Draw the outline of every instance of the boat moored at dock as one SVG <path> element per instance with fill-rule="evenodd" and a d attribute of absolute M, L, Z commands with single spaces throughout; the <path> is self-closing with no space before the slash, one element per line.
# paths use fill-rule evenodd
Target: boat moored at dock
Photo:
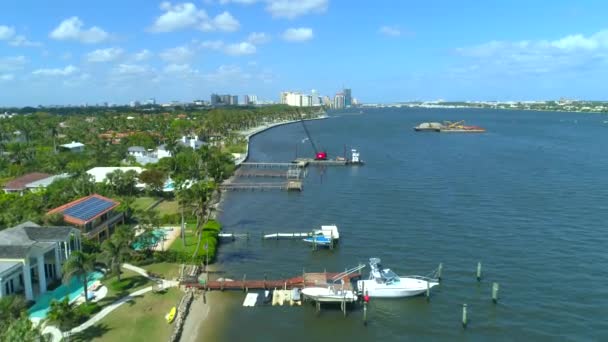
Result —
<path fill-rule="evenodd" d="M 371 269 L 369 279 L 357 281 L 357 290 L 361 293 L 368 295 L 369 297 L 386 298 L 395 298 L 415 296 L 423 293 L 427 290 L 435 286 L 439 285 L 438 279 L 421 276 L 410 276 L 400 277 L 388 268 L 383 268 L 379 258 L 370 258 L 369 262 Z"/>
<path fill-rule="evenodd" d="M 321 246 L 329 246 L 338 241 L 340 236 L 337 225 L 324 225 L 319 229 L 313 231 L 311 235 L 303 239 L 303 241 L 311 244 L 315 244 Z"/>

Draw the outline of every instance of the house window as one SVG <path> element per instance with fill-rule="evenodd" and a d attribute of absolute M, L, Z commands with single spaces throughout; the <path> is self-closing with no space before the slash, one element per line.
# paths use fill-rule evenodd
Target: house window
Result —
<path fill-rule="evenodd" d="M 5 285 L 5 289 L 4 291 L 6 295 L 9 295 L 13 292 L 10 292 L 9 283 L 10 282 L 6 282 Z"/>

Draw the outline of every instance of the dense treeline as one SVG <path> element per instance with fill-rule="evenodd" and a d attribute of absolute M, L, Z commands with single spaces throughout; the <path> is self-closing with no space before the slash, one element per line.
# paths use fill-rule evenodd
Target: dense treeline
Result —
<path fill-rule="evenodd" d="M 119 173 L 108 178 L 105 183 L 97 184 L 86 174 L 86 170 L 98 166 L 136 165 L 126 157 L 127 147 L 136 145 L 152 148 L 164 143 L 174 157 L 161 159 L 156 165 L 146 165 L 147 171 L 139 176 L 139 180 L 147 185 L 146 191 L 161 196 L 162 183 L 169 177 L 179 186 L 188 180 L 198 182 L 212 182 L 210 188 L 230 176 L 234 168 L 231 155 L 232 145 L 241 139 L 237 132 L 265 123 L 280 120 L 296 119 L 303 115 L 310 115 L 311 110 L 282 106 L 270 106 L 255 108 L 230 108 L 185 112 L 178 111 L 152 114 L 144 112 L 101 112 L 91 115 L 72 113 L 61 115 L 44 112 L 37 112 L 0 120 L 0 184 L 29 172 L 46 172 L 52 174 L 69 173 L 71 178 L 58 180 L 44 191 L 22 195 L 0 193 L 0 229 L 28 220 L 43 223 L 45 211 L 94 192 L 121 200 L 126 213 L 130 213 L 130 204 L 139 191 L 136 187 L 137 175 Z M 182 135 L 198 135 L 201 140 L 215 142 L 196 151 L 176 143 Z M 59 145 L 76 140 L 85 144 L 85 152 L 75 153 L 61 150 Z M 187 196 L 178 191 L 176 196 Z"/>
<path fill-rule="evenodd" d="M 176 141 L 183 135 L 198 135 L 201 140 L 211 141 L 220 137 L 224 143 L 222 148 L 229 153 L 231 144 L 240 143 L 235 133 L 266 122 L 285 119 L 296 119 L 302 115 L 307 115 L 313 110 L 277 105 L 262 107 L 230 107 L 206 110 L 188 111 L 156 112 L 134 111 L 128 108 L 103 110 L 99 108 L 95 109 L 82 109 L 72 108 L 38 111 L 0 120 L 0 181 L 34 171 L 53 173 L 81 173 L 92 167 L 99 166 L 119 166 L 125 158 L 128 146 L 142 146 L 152 148 L 164 143 L 171 152 L 177 152 L 179 145 Z M 85 144 L 85 152 L 78 154 L 61 151 L 60 144 L 77 141 Z"/>

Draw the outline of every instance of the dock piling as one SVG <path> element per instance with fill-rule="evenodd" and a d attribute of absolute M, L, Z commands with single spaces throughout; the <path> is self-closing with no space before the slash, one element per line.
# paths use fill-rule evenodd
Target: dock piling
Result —
<path fill-rule="evenodd" d="M 462 311 L 462 324 L 463 328 L 466 328 L 468 322 L 467 321 L 467 304 L 463 304 Z"/>
<path fill-rule="evenodd" d="M 476 276 L 478 283 L 481 279 L 481 274 L 482 266 L 481 262 L 478 262 L 477 267 L 477 271 Z"/>
<path fill-rule="evenodd" d="M 429 281 L 426 281 L 426 294 L 427 302 L 430 301 L 430 285 Z"/>
<path fill-rule="evenodd" d="M 494 281 L 492 288 L 492 300 L 494 304 L 496 304 L 498 299 L 499 283 L 495 282 Z"/>
<path fill-rule="evenodd" d="M 244 292 L 248 292 L 248 290 L 246 286 L 246 274 L 243 275 L 242 287 Z"/>
<path fill-rule="evenodd" d="M 263 284 L 264 289 L 267 290 L 267 284 L 266 286 L 267 281 L 267 277 L 266 273 L 264 273 L 264 277 Z"/>
<path fill-rule="evenodd" d="M 364 326 L 367 326 L 367 302 L 364 301 L 363 314 L 363 322 Z"/>
<path fill-rule="evenodd" d="M 438 267 L 437 276 L 439 282 L 441 282 L 442 278 L 442 273 L 443 265 L 441 262 Z"/>

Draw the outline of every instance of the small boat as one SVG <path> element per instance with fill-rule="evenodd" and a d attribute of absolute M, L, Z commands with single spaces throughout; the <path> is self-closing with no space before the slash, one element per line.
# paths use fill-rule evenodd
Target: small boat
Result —
<path fill-rule="evenodd" d="M 331 286 L 323 287 L 317 286 L 313 287 L 309 287 L 302 289 L 301 293 L 304 297 L 320 302 L 331 302 L 336 303 L 344 301 L 347 302 L 353 302 L 357 300 L 357 296 L 354 291 L 337 288 L 341 285 L 329 285 Z"/>
<path fill-rule="evenodd" d="M 417 275 L 401 277 L 396 274 L 388 268 L 383 268 L 379 258 L 370 258 L 369 262 L 371 269 L 369 279 L 365 280 L 359 280 L 357 283 L 357 288 L 360 293 L 366 294 L 370 297 L 389 298 L 396 298 L 414 296 L 424 293 L 427 289 L 439 285 L 439 281 L 436 279 Z"/>
<path fill-rule="evenodd" d="M 303 241 L 312 244 L 317 244 L 321 246 L 328 246 L 339 239 L 339 233 L 338 229 L 336 225 L 326 225 L 320 227 L 322 229 L 314 230 L 311 235 L 303 239 Z"/>
<path fill-rule="evenodd" d="M 172 323 L 175 318 L 176 312 L 176 306 L 172 307 L 170 311 L 165 317 L 166 320 L 168 324 Z"/>

